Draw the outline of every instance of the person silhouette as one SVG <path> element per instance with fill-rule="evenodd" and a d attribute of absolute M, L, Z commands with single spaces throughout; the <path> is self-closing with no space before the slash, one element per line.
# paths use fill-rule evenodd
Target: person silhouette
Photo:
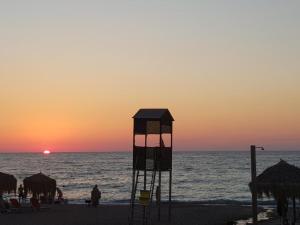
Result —
<path fill-rule="evenodd" d="M 101 190 L 100 192 L 97 185 L 95 185 L 91 193 L 91 200 L 92 206 L 97 207 L 99 205 L 99 201 L 101 198 Z"/>
<path fill-rule="evenodd" d="M 18 189 L 18 194 L 19 202 L 22 202 L 20 201 L 24 199 L 24 189 L 21 183 Z"/>
<path fill-rule="evenodd" d="M 63 193 L 60 188 L 57 187 L 56 189 L 57 193 L 57 197 L 59 202 L 63 202 L 64 201 L 63 197 Z"/>

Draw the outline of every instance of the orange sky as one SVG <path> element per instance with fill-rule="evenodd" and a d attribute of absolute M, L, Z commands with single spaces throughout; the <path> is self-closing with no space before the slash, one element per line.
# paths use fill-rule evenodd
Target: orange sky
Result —
<path fill-rule="evenodd" d="M 247 150 L 250 144 L 260 144 L 272 150 L 299 150 L 300 140 L 300 63 L 300 50 L 299 37 L 300 17 L 298 11 L 299 3 L 272 3 L 272 7 L 260 1 L 215 4 L 210 1 L 192 2 L 168 1 L 134 2 L 119 1 L 102 4 L 93 1 L 88 4 L 64 1 L 43 3 L 35 0 L 17 4 L 5 3 L 0 8 L 1 37 L 0 42 L 0 152 L 23 151 L 40 151 L 47 148 L 53 151 L 131 151 L 132 139 L 132 115 L 140 108 L 169 108 L 175 119 L 175 150 Z"/>

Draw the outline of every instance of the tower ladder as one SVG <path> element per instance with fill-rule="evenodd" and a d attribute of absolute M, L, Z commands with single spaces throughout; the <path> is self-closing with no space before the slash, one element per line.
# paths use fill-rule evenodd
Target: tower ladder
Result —
<path fill-rule="evenodd" d="M 131 196 L 131 200 L 130 204 L 131 210 L 131 214 L 129 220 L 129 224 L 132 225 L 136 225 L 140 224 L 145 225 L 150 225 L 151 223 L 151 209 L 152 203 L 155 184 L 156 170 L 154 169 L 152 170 L 147 170 L 143 171 L 137 170 L 134 174 L 134 183 Z M 149 200 L 148 204 L 142 204 L 137 196 L 137 191 L 149 191 Z M 144 183 L 145 175 L 151 179 L 146 179 L 147 182 L 149 180 L 149 182 Z"/>

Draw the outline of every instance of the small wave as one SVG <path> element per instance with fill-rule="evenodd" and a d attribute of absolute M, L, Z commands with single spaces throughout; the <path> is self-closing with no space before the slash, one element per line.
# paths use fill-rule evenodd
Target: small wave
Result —
<path fill-rule="evenodd" d="M 127 205 L 131 202 L 130 201 L 129 199 L 123 199 L 125 200 L 120 200 L 104 201 L 100 201 L 100 204 L 107 205 Z M 74 204 L 78 205 L 79 204 L 86 204 L 85 201 L 87 199 L 68 199 L 68 203 L 70 204 Z"/>
<path fill-rule="evenodd" d="M 182 203 L 191 204 L 212 205 L 235 205 L 239 206 L 243 205 L 245 206 L 249 206 L 251 205 L 251 201 L 240 201 L 225 199 L 216 199 L 218 200 L 214 200 L 194 201 L 174 200 L 171 202 L 174 204 L 178 204 Z M 101 204 L 108 205 L 126 205 L 130 203 L 130 199 L 122 199 L 122 200 L 102 201 L 101 200 Z M 274 207 L 276 206 L 276 202 L 271 200 L 269 201 L 258 201 L 258 205 L 260 206 L 269 207 Z M 85 199 L 69 199 L 68 203 L 75 204 L 85 204 Z M 164 202 L 168 202 L 166 201 L 161 201 Z"/>
<path fill-rule="evenodd" d="M 192 201 L 195 203 L 211 205 L 250 205 L 253 203 L 250 201 L 246 201 L 248 200 L 242 201 L 226 199 L 215 199 L 217 200 L 213 200 L 197 201 Z M 258 201 L 258 205 L 265 206 L 275 206 L 276 204 L 276 202 L 272 200 L 268 200 L 270 201 Z"/>

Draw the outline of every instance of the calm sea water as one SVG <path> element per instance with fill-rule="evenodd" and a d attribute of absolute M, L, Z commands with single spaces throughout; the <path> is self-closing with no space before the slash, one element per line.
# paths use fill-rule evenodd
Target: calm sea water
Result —
<path fill-rule="evenodd" d="M 46 174 L 57 180 L 57 184 L 63 191 L 65 197 L 72 201 L 79 203 L 84 201 L 84 199 L 89 198 L 93 185 L 97 184 L 102 192 L 102 201 L 107 202 L 126 202 L 130 198 L 131 182 L 131 177 L 132 153 L 53 153 L 49 155 L 37 154 L 27 154 L 0 154 L 0 171 L 16 175 L 19 183 L 26 177 L 41 171 Z M 234 200 L 246 203 L 250 201 L 251 197 L 248 186 L 250 179 L 250 156 L 249 152 L 174 152 L 173 159 L 173 199 L 180 201 L 201 201 L 205 202 L 209 201 L 220 203 Z M 260 173 L 266 168 L 276 163 L 282 158 L 293 165 L 300 166 L 300 152 L 279 152 L 257 151 L 257 172 Z M 162 198 L 167 198 L 167 174 L 162 176 L 162 189 L 163 193 Z"/>

